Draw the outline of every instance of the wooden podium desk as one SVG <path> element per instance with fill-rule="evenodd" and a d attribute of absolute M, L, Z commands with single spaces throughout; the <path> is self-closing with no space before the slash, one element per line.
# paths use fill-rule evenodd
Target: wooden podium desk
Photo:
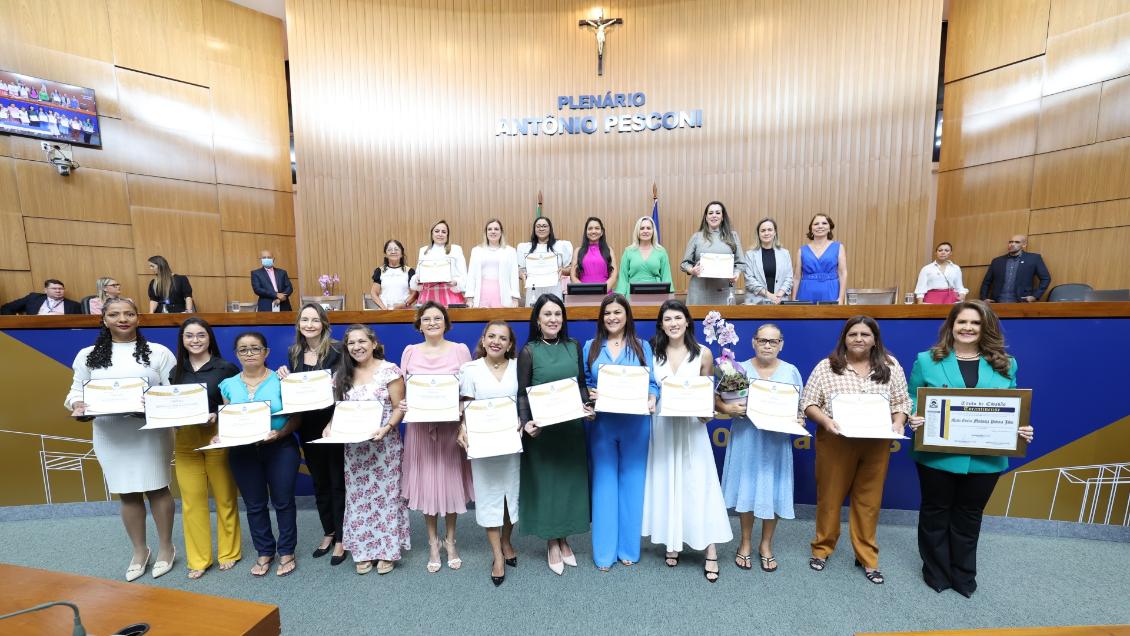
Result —
<path fill-rule="evenodd" d="M 278 606 L 150 586 L 4 564 L 0 564 L 0 615 L 52 601 L 68 601 L 78 605 L 83 625 L 91 636 L 107 636 L 130 624 L 147 623 L 153 636 L 191 635 L 226 636 L 275 636 L 282 633 Z M 41 635 L 70 634 L 73 624 L 73 611 L 63 605 L 0 621 L 0 635 Z"/>

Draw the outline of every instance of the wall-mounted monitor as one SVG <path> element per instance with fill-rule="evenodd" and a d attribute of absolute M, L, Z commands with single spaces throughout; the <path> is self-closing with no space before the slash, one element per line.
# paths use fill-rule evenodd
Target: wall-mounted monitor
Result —
<path fill-rule="evenodd" d="M 11 72 L 0 70 L 0 133 L 16 135 L 62 143 L 100 148 L 102 144 L 95 90 Z"/>

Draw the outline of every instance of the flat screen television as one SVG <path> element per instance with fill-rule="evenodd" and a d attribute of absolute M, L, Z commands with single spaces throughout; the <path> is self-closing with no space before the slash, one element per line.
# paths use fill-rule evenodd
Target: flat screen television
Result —
<path fill-rule="evenodd" d="M 102 144 L 95 90 L 11 72 L 0 70 L 0 133 L 22 136 L 68 144 L 100 148 Z"/>

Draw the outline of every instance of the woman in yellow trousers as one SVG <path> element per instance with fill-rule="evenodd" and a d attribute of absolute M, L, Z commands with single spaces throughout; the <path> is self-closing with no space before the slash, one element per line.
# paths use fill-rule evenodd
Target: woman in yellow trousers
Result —
<path fill-rule="evenodd" d="M 221 399 L 218 386 L 221 380 L 239 374 L 239 368 L 221 357 L 211 326 L 201 318 L 191 317 L 182 323 L 179 334 L 175 367 L 170 376 L 171 384 L 203 384 L 207 390 L 210 416 L 208 424 L 179 427 L 176 432 L 175 467 L 180 493 L 189 579 L 199 579 L 213 563 L 208 495 L 210 487 L 216 504 L 217 558 L 220 570 L 230 570 L 241 558 L 240 524 L 237 500 L 238 492 L 229 467 L 227 449 L 200 451 L 195 449 L 208 445 L 217 433 L 216 415 Z"/>

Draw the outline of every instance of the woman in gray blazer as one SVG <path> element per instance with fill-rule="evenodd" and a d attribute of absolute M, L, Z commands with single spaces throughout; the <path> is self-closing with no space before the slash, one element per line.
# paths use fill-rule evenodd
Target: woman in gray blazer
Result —
<path fill-rule="evenodd" d="M 747 251 L 745 255 L 746 270 L 748 274 L 745 280 L 746 294 L 746 304 L 778 304 L 789 297 L 793 287 L 793 267 L 789 251 L 781 247 L 778 237 L 776 222 L 771 218 L 765 218 L 758 223 L 757 232 L 760 245 Z"/>

